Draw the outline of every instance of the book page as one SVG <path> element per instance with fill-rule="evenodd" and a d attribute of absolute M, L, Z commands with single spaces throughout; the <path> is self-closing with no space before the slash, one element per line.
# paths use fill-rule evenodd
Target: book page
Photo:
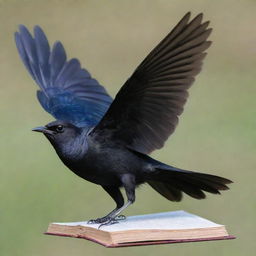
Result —
<path fill-rule="evenodd" d="M 172 212 L 168 212 L 151 214 L 134 216 L 127 217 L 125 220 L 122 220 L 117 223 L 113 225 L 103 226 L 99 229 L 106 231 L 114 232 L 116 231 L 137 230 L 153 229 L 170 230 L 174 230 L 191 229 L 202 228 L 219 227 L 223 225 L 217 224 L 201 217 L 188 213 L 184 211 L 174 211 Z M 78 225 L 87 227 L 98 228 L 100 224 L 87 224 L 87 220 L 82 222 L 55 223 L 54 224 L 72 226 L 78 226 Z"/>

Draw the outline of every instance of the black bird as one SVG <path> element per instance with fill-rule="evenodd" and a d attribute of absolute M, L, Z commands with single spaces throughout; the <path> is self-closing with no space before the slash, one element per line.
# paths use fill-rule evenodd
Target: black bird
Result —
<path fill-rule="evenodd" d="M 116 208 L 104 217 L 93 220 L 89 223 L 114 223 L 122 211 L 135 201 L 135 188 L 142 183 L 147 183 L 164 197 L 172 201 L 181 201 L 183 192 L 192 197 L 198 199 L 206 198 L 204 191 L 218 195 L 220 190 L 226 190 L 230 180 L 217 176 L 184 170 L 165 164 L 153 159 L 148 155 L 154 150 L 162 148 L 169 135 L 173 133 L 178 122 L 178 116 L 183 112 L 183 108 L 188 96 L 188 90 L 202 66 L 202 61 L 206 55 L 205 50 L 212 44 L 207 39 L 211 32 L 208 21 L 203 23 L 201 13 L 189 22 L 191 13 L 187 13 L 167 36 L 157 45 L 138 67 L 122 87 L 113 100 L 99 83 L 90 76 L 89 72 L 81 67 L 77 59 L 67 60 L 65 50 L 60 42 L 56 42 L 51 49 L 44 33 L 39 26 L 34 26 L 34 38 L 29 32 L 25 26 L 21 25 L 15 35 L 16 44 L 21 58 L 28 71 L 40 88 L 37 92 L 38 99 L 44 109 L 58 120 L 41 127 L 36 127 L 33 131 L 42 132 L 53 146 L 61 160 L 69 169 L 82 178 L 99 185 L 116 201 Z M 120 190 L 123 186 L 128 200 L 125 204 Z"/>

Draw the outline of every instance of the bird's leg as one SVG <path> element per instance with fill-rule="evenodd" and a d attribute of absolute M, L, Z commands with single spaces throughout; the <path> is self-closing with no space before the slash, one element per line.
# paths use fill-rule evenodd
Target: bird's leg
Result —
<path fill-rule="evenodd" d="M 88 221 L 88 224 L 98 224 L 102 223 L 107 222 L 111 219 L 112 219 L 112 217 L 124 204 L 124 200 L 122 195 L 118 187 L 108 186 L 102 186 L 105 191 L 113 198 L 116 203 L 116 208 L 106 215 L 106 216 L 99 218 Z"/>
<path fill-rule="evenodd" d="M 128 199 L 127 203 L 118 209 L 116 209 L 108 216 L 108 220 L 100 225 L 99 228 L 105 225 L 109 225 L 117 223 L 119 219 L 120 220 L 125 219 L 125 216 L 121 215 L 122 216 L 118 216 L 119 214 L 135 201 L 135 186 L 136 186 L 135 182 L 135 178 L 133 175 L 129 174 L 124 174 L 121 178 L 121 180 L 125 189 L 126 194 Z"/>

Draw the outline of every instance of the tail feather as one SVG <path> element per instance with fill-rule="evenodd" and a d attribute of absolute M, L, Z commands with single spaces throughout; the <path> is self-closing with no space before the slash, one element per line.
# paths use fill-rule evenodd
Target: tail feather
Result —
<path fill-rule="evenodd" d="M 213 175 L 200 173 L 194 172 L 194 176 L 200 179 L 204 180 L 204 182 L 209 184 L 214 184 L 215 187 L 220 190 L 227 190 L 229 189 L 228 186 L 225 185 L 228 184 L 232 183 L 232 181 L 225 178 Z"/>
<path fill-rule="evenodd" d="M 205 193 L 204 193 L 198 185 L 195 185 L 188 181 L 186 181 L 181 179 L 177 179 L 175 184 L 174 185 L 174 186 L 188 195 L 196 199 L 202 199 L 206 197 Z"/>
<path fill-rule="evenodd" d="M 208 192 L 214 194 L 220 194 L 220 191 L 229 189 L 230 188 L 226 185 L 233 182 L 225 178 L 213 175 L 195 172 L 184 170 L 169 166 L 163 164 L 163 167 L 158 166 L 152 174 L 148 177 L 147 183 L 154 189 L 162 195 L 169 200 L 174 201 L 180 201 L 182 198 L 182 192 L 183 192 L 192 197 L 198 199 L 204 199 L 206 196 L 203 191 Z"/>
<path fill-rule="evenodd" d="M 177 202 L 181 201 L 182 197 L 182 192 L 179 190 L 173 187 L 171 184 L 159 182 L 160 181 L 148 181 L 147 183 L 154 189 L 163 196 L 167 199 L 171 201 L 175 201 Z"/>

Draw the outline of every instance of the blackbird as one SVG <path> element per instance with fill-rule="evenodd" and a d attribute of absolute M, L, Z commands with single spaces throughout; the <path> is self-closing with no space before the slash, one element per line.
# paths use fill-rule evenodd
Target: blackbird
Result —
<path fill-rule="evenodd" d="M 188 90 L 201 68 L 203 59 L 206 55 L 205 50 L 212 44 L 207 39 L 212 29 L 208 28 L 209 22 L 201 22 L 204 15 L 200 14 L 190 21 L 190 13 L 187 13 L 167 36 L 151 51 L 121 88 L 113 100 L 106 91 L 75 58 L 68 60 L 62 44 L 58 40 L 51 48 L 43 31 L 39 26 L 34 26 L 33 36 L 24 25 L 20 25 L 19 32 L 15 33 L 16 45 L 20 56 L 26 68 L 39 87 L 37 97 L 42 107 L 57 120 L 43 126 L 32 129 L 44 134 L 50 142 L 61 160 L 70 170 L 83 179 L 99 185 L 112 197 L 116 204 L 116 208 L 104 217 L 92 219 L 89 223 L 112 224 L 123 218 L 121 212 L 135 201 L 135 190 L 138 185 L 146 183 L 168 200 L 177 202 L 181 201 L 183 193 L 197 199 L 202 199 L 206 197 L 205 192 L 219 194 L 221 190 L 227 190 L 231 180 L 218 176 L 180 169 L 153 159 L 149 155 L 152 151 L 163 147 L 165 141 L 174 131 L 188 97 Z M 126 204 L 120 190 L 123 186 L 126 193 L 127 199 Z"/>

